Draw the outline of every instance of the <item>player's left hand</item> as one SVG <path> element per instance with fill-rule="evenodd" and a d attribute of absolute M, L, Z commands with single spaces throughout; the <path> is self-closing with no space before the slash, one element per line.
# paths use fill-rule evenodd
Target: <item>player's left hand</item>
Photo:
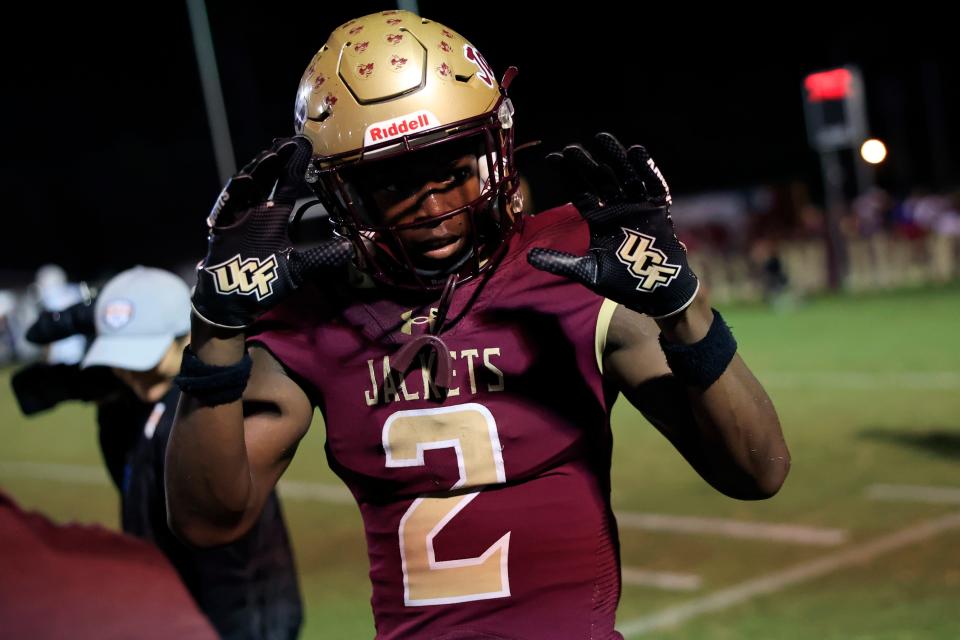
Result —
<path fill-rule="evenodd" d="M 610 133 L 597 133 L 593 140 L 592 153 L 579 144 L 568 145 L 563 151 L 549 154 L 546 159 L 565 168 L 565 178 L 573 184 L 576 195 L 574 203 L 590 228 L 590 245 L 587 255 L 578 256 L 548 248 L 534 248 L 528 254 L 528 261 L 536 268 L 576 280 L 594 291 L 631 309 L 658 319 L 673 315 L 687 307 L 699 291 L 699 281 L 688 265 L 685 247 L 676 237 L 669 209 L 672 201 L 667 183 L 645 148 L 637 144 L 627 149 Z"/>

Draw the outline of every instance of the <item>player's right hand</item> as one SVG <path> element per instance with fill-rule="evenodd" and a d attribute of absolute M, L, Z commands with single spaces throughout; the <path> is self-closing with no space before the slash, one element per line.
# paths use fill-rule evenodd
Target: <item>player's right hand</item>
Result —
<path fill-rule="evenodd" d="M 278 139 L 270 149 L 261 153 L 226 184 L 207 220 L 209 230 L 207 255 L 197 266 L 197 282 L 191 297 L 195 315 L 210 325 L 239 330 L 250 326 L 258 316 L 275 306 L 318 271 L 343 266 L 353 257 L 353 247 L 346 238 L 336 237 L 304 251 L 294 250 L 287 231 L 289 218 L 312 151 L 311 143 L 304 136 Z"/>

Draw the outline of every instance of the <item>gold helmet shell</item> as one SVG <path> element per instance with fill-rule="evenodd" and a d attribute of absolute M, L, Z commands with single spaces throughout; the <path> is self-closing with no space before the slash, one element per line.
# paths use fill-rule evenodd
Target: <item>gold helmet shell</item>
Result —
<path fill-rule="evenodd" d="M 349 21 L 337 28 L 311 61 L 302 77 L 297 96 L 295 122 L 297 131 L 312 140 L 315 157 L 336 156 L 410 133 L 433 129 L 493 111 L 501 97 L 500 88 L 489 65 L 473 45 L 451 28 L 406 11 L 397 10 L 380 12 Z"/>

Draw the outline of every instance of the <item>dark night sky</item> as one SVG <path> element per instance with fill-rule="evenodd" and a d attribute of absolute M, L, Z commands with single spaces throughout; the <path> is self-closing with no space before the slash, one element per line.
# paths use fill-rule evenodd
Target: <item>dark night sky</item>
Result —
<path fill-rule="evenodd" d="M 898 15 L 834 22 L 812 16 L 711 14 L 692 16 L 681 11 L 658 16 L 623 4 L 591 2 L 591 12 L 553 9 L 502 15 L 534 3 L 461 3 L 420 0 L 420 13 L 461 31 L 477 45 L 500 75 L 509 63 L 521 69 L 511 93 L 518 110 L 518 141 L 542 139 L 547 150 L 605 129 L 649 147 L 677 194 L 804 180 L 816 190 L 820 165 L 806 144 L 800 86 L 805 73 L 847 63 L 860 64 L 866 81 L 871 132 L 888 142 L 892 159 L 879 171 L 879 182 L 901 192 L 917 186 L 946 188 L 960 184 L 959 66 L 948 19 L 929 15 L 909 21 Z M 45 15 L 24 16 L 4 43 L 8 70 L 4 97 L 7 149 L 2 160 L 5 231 L 1 272 L 57 261 L 76 277 L 88 278 L 137 263 L 164 266 L 201 258 L 206 238 L 203 220 L 219 188 L 184 2 L 156 3 L 149 14 L 136 2 L 110 13 L 58 12 L 52 24 Z M 238 165 L 278 136 L 292 133 L 293 97 L 303 68 L 331 30 L 349 18 L 390 7 L 389 3 L 350 2 L 345 10 L 328 3 L 245 3 L 209 2 L 209 13 Z M 938 132 L 928 126 L 940 117 L 945 122 Z"/>

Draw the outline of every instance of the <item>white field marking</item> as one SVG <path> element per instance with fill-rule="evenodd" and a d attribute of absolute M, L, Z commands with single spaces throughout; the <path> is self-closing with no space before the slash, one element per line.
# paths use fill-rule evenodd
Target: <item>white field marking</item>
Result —
<path fill-rule="evenodd" d="M 92 465 L 85 465 L 53 463 L 19 462 L 5 461 L 0 463 L 0 476 L 11 477 L 20 477 L 80 484 L 103 485 L 108 485 L 109 481 L 106 468 Z"/>
<path fill-rule="evenodd" d="M 960 511 L 916 524 L 849 549 L 833 552 L 815 560 L 804 562 L 787 569 L 756 578 L 715 592 L 683 604 L 665 609 L 650 615 L 628 621 L 617 627 L 626 638 L 634 638 L 656 630 L 676 626 L 702 614 L 720 611 L 762 595 L 778 592 L 788 587 L 812 580 L 855 565 L 869 562 L 884 554 L 924 541 L 947 531 L 960 528 Z"/>
<path fill-rule="evenodd" d="M 799 525 L 742 521 L 730 519 L 628 512 L 617 511 L 615 514 L 621 530 L 626 528 L 689 534 L 702 534 L 744 539 L 756 539 L 769 541 L 820 546 L 835 546 L 844 544 L 849 537 L 845 530 L 822 528 Z"/>
<path fill-rule="evenodd" d="M 79 484 L 108 485 L 109 482 L 106 469 L 95 465 L 0 461 L 0 477 L 19 477 Z M 285 499 L 302 500 L 309 500 L 341 504 L 353 504 L 354 500 L 349 491 L 342 485 L 281 480 L 279 484 L 279 492 Z"/>
<path fill-rule="evenodd" d="M 952 371 L 902 371 L 898 372 L 830 371 L 795 372 L 777 371 L 761 371 L 756 373 L 757 378 L 766 386 L 772 388 L 823 388 L 848 390 L 904 389 L 923 390 L 953 390 L 960 389 L 960 372 Z"/>
<path fill-rule="evenodd" d="M 302 500 L 308 500 L 340 504 L 355 504 L 355 499 L 345 486 L 332 484 L 309 482 L 301 482 L 289 480 L 281 480 L 278 485 L 281 497 L 285 499 Z"/>
<path fill-rule="evenodd" d="M 866 494 L 869 499 L 889 501 L 903 501 L 936 504 L 943 504 L 960 505 L 960 487 L 950 487 L 917 485 L 875 484 L 868 487 Z"/>
<path fill-rule="evenodd" d="M 620 528 L 679 533 L 712 535 L 744 539 L 756 539 L 776 542 L 824 546 L 835 546 L 845 543 L 848 536 L 845 530 L 820 528 L 798 525 L 750 522 L 726 519 L 617 511 L 616 515 Z M 108 481 L 105 469 L 92 465 L 22 462 L 0 462 L 0 476 L 13 476 L 55 481 L 107 485 Z M 285 500 L 304 500 L 338 504 L 354 504 L 354 498 L 345 486 L 336 484 L 280 480 L 279 493 Z"/>
<path fill-rule="evenodd" d="M 685 574 L 669 572 L 659 572 L 627 567 L 622 567 L 622 581 L 624 585 L 651 587 L 671 591 L 694 591 L 701 588 L 702 582 L 700 576 L 693 574 Z"/>

